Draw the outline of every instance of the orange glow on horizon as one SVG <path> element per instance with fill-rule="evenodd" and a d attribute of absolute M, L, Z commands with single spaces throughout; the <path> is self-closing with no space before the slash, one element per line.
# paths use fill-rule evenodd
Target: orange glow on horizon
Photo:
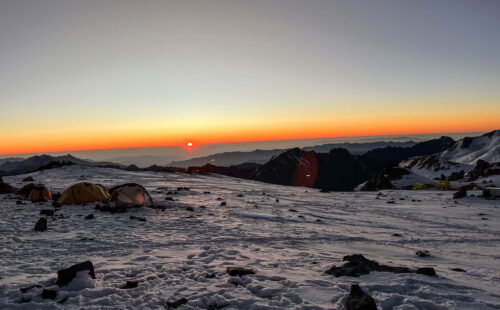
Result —
<path fill-rule="evenodd" d="M 401 129 L 405 126 L 391 126 L 391 124 L 379 125 L 376 129 L 366 128 L 355 128 L 356 123 L 346 128 L 335 128 L 328 130 L 330 126 L 316 124 L 316 126 L 288 128 L 263 128 L 259 130 L 248 128 L 233 131 L 231 135 L 225 130 L 207 130 L 202 133 L 192 132 L 189 136 L 197 136 L 197 143 L 189 142 L 175 136 L 165 136 L 156 132 L 149 135 L 146 133 L 133 136 L 126 133 L 120 134 L 111 134 L 106 137 L 92 135 L 75 137 L 71 135 L 64 135 L 49 137 L 43 139 L 26 137 L 20 137 L 9 139 L 0 147 L 0 155 L 28 154 L 115 149 L 158 147 L 184 147 L 188 150 L 200 145 L 234 143 L 257 142 L 284 140 L 335 138 L 375 136 L 409 135 L 420 134 L 475 132 L 484 132 L 499 129 L 500 125 L 480 126 L 437 126 L 431 127 L 427 130 L 408 126 L 406 130 Z"/>

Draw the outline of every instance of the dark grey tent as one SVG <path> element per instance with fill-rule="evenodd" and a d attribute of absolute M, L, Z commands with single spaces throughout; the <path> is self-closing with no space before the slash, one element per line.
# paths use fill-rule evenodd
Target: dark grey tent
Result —
<path fill-rule="evenodd" d="M 108 200 L 108 206 L 111 208 L 127 208 L 143 206 L 152 206 L 153 202 L 150 195 L 144 187 L 138 184 L 134 183 L 128 183 L 118 186 L 114 187 L 110 189 L 110 196 Z"/>

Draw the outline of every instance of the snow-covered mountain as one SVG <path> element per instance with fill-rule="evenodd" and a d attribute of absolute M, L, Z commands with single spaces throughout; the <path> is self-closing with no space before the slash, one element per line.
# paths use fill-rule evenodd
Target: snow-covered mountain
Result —
<path fill-rule="evenodd" d="M 466 137 L 459 140 L 450 147 L 443 151 L 432 155 L 418 156 L 401 161 L 398 165 L 399 169 L 404 169 L 407 173 L 393 175 L 384 171 L 368 182 L 357 188 L 368 190 L 374 190 L 386 188 L 406 188 L 411 186 L 416 183 L 426 184 L 431 186 L 435 185 L 438 181 L 447 181 L 452 182 L 452 186 L 457 187 L 474 182 L 479 187 L 483 187 L 499 185 L 500 181 L 500 130 L 496 130 L 477 137 Z"/>
<path fill-rule="evenodd" d="M 460 140 L 447 150 L 440 154 L 440 161 L 450 161 L 464 164 L 473 165 L 480 159 L 489 163 L 500 162 L 500 130 L 496 130 L 477 137 L 467 137 Z"/>

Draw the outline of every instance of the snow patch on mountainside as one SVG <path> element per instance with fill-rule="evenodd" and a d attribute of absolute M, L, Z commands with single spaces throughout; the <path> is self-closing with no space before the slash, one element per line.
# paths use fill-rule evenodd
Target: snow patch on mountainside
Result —
<path fill-rule="evenodd" d="M 468 137 L 464 138 L 458 141 L 454 146 L 440 154 L 440 159 L 443 161 L 449 161 L 471 165 L 473 165 L 480 159 L 490 163 L 500 162 L 500 129 L 477 137 L 472 138 Z"/>

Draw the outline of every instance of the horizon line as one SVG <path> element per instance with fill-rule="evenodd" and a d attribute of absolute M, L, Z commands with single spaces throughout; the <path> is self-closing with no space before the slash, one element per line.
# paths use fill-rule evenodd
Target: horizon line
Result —
<path fill-rule="evenodd" d="M 444 135 L 449 134 L 483 134 L 490 131 L 452 131 L 448 132 L 415 133 L 386 134 L 380 135 L 364 135 L 342 136 L 313 137 L 307 138 L 272 139 L 239 141 L 228 141 L 215 143 L 195 144 L 196 146 L 209 145 L 237 144 L 248 143 L 270 142 L 275 141 L 286 141 L 303 140 L 326 139 L 360 138 L 381 137 L 394 137 L 408 135 L 435 135 L 440 134 Z M 0 157 L 20 155 L 21 156 L 31 155 L 33 156 L 54 153 L 64 153 L 68 152 L 67 155 L 71 155 L 71 152 L 90 152 L 95 151 L 118 150 L 156 148 L 164 148 L 168 147 L 177 148 L 181 148 L 185 146 L 180 144 L 173 145 L 160 145 L 138 146 L 111 148 L 88 149 L 60 150 L 42 152 L 22 153 L 4 153 L 0 154 Z M 496 129 L 491 131 L 498 130 Z"/>

